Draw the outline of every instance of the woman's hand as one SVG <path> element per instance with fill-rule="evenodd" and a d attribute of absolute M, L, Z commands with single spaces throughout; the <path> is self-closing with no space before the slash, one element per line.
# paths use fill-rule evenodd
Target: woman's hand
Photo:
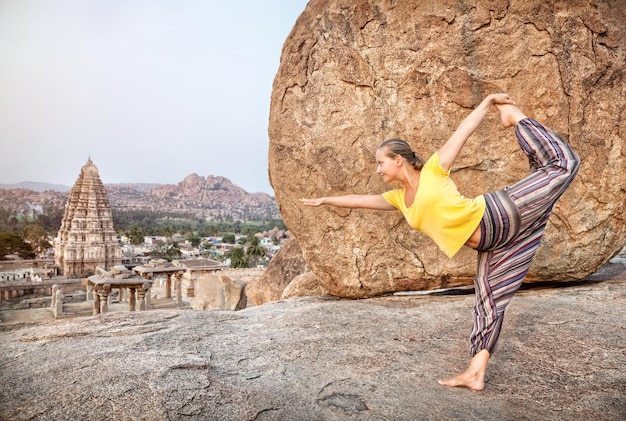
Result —
<path fill-rule="evenodd" d="M 515 104 L 515 101 L 506 93 L 495 93 L 497 94 L 492 94 L 487 97 L 490 101 L 492 105 L 501 104 Z"/>
<path fill-rule="evenodd" d="M 325 198 L 302 198 L 298 200 L 305 206 L 317 207 L 322 205 L 323 203 L 323 199 Z"/>
<path fill-rule="evenodd" d="M 444 145 L 438 150 L 439 160 L 441 165 L 444 170 L 448 171 L 460 152 L 466 141 L 474 132 L 490 109 L 491 105 L 516 104 L 507 93 L 497 93 L 486 96 L 483 100 L 460 124 L 456 130 Z"/>

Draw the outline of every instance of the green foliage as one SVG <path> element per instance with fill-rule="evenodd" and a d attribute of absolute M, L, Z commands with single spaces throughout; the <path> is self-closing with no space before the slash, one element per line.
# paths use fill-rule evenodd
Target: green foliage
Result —
<path fill-rule="evenodd" d="M 65 212 L 64 208 L 46 207 L 41 214 L 36 214 L 36 220 L 44 229 L 48 233 L 52 234 L 52 233 L 56 234 L 60 228 L 63 217 Z"/>
<path fill-rule="evenodd" d="M 270 219 L 263 221 L 233 221 L 232 217 L 219 218 L 215 221 L 207 221 L 190 213 L 171 213 L 151 211 L 127 210 L 117 210 L 113 209 L 112 213 L 115 229 L 119 232 L 127 232 L 134 225 L 141 229 L 145 236 L 167 236 L 176 233 L 193 233 L 201 237 L 219 236 L 228 233 L 241 233 L 247 235 L 253 235 L 257 233 L 270 230 L 276 227 L 280 229 L 286 229 L 284 223 L 281 219 Z"/>
<path fill-rule="evenodd" d="M 250 239 L 257 233 L 270 230 L 276 227 L 280 229 L 286 229 L 284 223 L 281 219 L 270 219 L 262 221 L 234 221 L 231 215 L 219 217 L 217 221 L 208 221 L 192 213 L 170 213 L 158 211 L 132 210 L 120 210 L 112 209 L 112 214 L 115 230 L 119 233 L 125 233 L 132 244 L 138 245 L 143 243 L 143 236 L 165 236 L 169 238 L 175 233 L 182 233 L 195 246 L 199 244 L 200 238 L 225 235 L 225 241 L 232 244 L 236 243 L 234 233 L 243 233 Z M 52 246 L 46 238 L 56 235 L 61 225 L 65 209 L 47 206 L 41 213 L 22 212 L 0 207 L 0 233 L 10 233 L 11 240 L 4 239 L 5 249 L 19 250 L 24 255 L 39 254 Z M 15 235 L 23 242 L 18 246 L 11 242 L 16 241 Z"/>
<path fill-rule="evenodd" d="M 152 258 L 156 258 L 165 259 L 170 262 L 173 260 L 182 256 L 182 252 L 178 247 L 178 243 L 167 243 L 159 242 L 151 253 Z"/>
<path fill-rule="evenodd" d="M 186 240 L 194 247 L 198 247 L 200 244 L 202 240 L 200 236 L 196 233 L 192 233 L 194 232 L 187 234 Z"/>
<path fill-rule="evenodd" d="M 230 268 L 248 268 L 248 260 L 243 249 L 238 247 L 233 249 L 227 253 L 227 257 L 230 258 Z"/>
<path fill-rule="evenodd" d="M 27 225 L 32 224 L 41 225 L 46 233 L 51 234 L 55 234 L 59 230 L 64 213 L 64 208 L 45 207 L 42 213 L 31 213 L 19 212 L 15 210 L 9 210 L 4 208 L 0 208 L 0 232 L 21 232 Z"/>
<path fill-rule="evenodd" d="M 0 260 L 5 260 L 5 256 L 11 254 L 15 254 L 24 259 L 32 259 L 36 257 L 33 247 L 22 239 L 21 235 L 15 232 L 0 232 Z"/>
<path fill-rule="evenodd" d="M 266 255 L 266 250 L 261 246 L 257 237 L 252 237 L 252 238 L 246 252 L 249 261 L 248 263 L 252 266 L 256 266 L 261 258 Z"/>
<path fill-rule="evenodd" d="M 235 244 L 236 240 L 235 235 L 233 234 L 225 234 L 222 238 L 222 242 L 224 243 L 231 244 Z"/>
<path fill-rule="evenodd" d="M 45 229 L 41 224 L 34 223 L 26 225 L 22 231 L 22 236 L 24 241 L 31 245 L 31 247 L 36 255 L 39 256 L 52 247 L 52 245 L 48 240 L 48 235 Z"/>
<path fill-rule="evenodd" d="M 126 233 L 127 237 L 128 237 L 131 244 L 134 245 L 139 245 L 143 243 L 144 241 L 144 237 L 143 230 L 139 228 L 136 224 L 132 224 L 130 228 Z"/>

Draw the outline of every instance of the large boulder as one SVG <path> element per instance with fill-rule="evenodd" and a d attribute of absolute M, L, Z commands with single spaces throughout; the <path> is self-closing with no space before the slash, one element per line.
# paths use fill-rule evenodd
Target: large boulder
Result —
<path fill-rule="evenodd" d="M 200 275 L 197 280 L 191 307 L 196 310 L 239 310 L 245 308 L 247 304 L 247 298 L 245 292 L 245 282 L 237 278 L 221 274 Z"/>
<path fill-rule="evenodd" d="M 626 153 L 624 135 L 626 128 L 626 38 L 626 3 L 621 1 L 595 1 L 549 2 L 534 0 L 368 2 L 360 0 L 311 0 L 284 44 L 280 65 L 273 85 L 269 129 L 269 173 L 284 222 L 296 236 L 311 270 L 332 294 L 345 297 L 366 297 L 406 289 L 431 289 L 472 283 L 475 267 L 475 253 L 467 248 L 450 260 L 426 237 L 410 229 L 398 212 L 301 207 L 298 198 L 353 193 L 378 194 L 395 187 L 383 184 L 375 172 L 374 150 L 383 139 L 402 137 L 426 158 L 443 144 L 459 123 L 486 94 L 506 90 L 528 115 L 548 125 L 570 142 L 583 160 L 578 177 L 556 206 L 527 280 L 571 280 L 586 277 L 618 252 L 625 243 L 626 231 L 623 214 L 626 204 Z M 470 197 L 514 183 L 528 173 L 528 162 L 519 150 L 512 129 L 502 129 L 495 113 L 491 113 L 467 144 L 454 166 L 452 176 L 463 194 Z"/>
<path fill-rule="evenodd" d="M 294 237 L 290 237 L 271 260 L 266 270 L 260 278 L 250 283 L 246 289 L 246 293 L 249 300 L 253 305 L 260 305 L 281 299 L 284 290 L 294 278 L 308 270 L 301 248 L 297 241 Z"/>
<path fill-rule="evenodd" d="M 282 292 L 281 299 L 288 299 L 296 297 L 327 296 L 330 295 L 326 288 L 322 285 L 315 274 L 309 271 L 295 277 L 292 280 Z"/>

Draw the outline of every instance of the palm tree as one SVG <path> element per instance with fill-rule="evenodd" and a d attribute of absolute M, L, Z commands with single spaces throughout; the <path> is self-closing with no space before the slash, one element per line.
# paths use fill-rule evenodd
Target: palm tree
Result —
<path fill-rule="evenodd" d="M 253 236 L 249 246 L 246 251 L 246 254 L 251 265 L 252 266 L 256 266 L 260 258 L 266 256 L 266 250 L 261 246 L 257 237 Z"/>
<path fill-rule="evenodd" d="M 244 250 L 241 248 L 237 247 L 232 249 L 232 250 L 228 252 L 228 256 L 230 259 L 230 268 L 248 268 L 248 260 L 245 255 Z"/>
<path fill-rule="evenodd" d="M 132 245 L 139 245 L 144 243 L 144 235 L 141 229 L 135 224 L 132 224 L 127 234 L 127 235 Z"/>
<path fill-rule="evenodd" d="M 202 240 L 200 236 L 197 233 L 193 232 L 192 232 L 187 235 L 186 240 L 190 242 L 190 244 L 194 247 L 198 247 L 200 244 Z"/>
<path fill-rule="evenodd" d="M 163 234 L 166 238 L 171 239 L 174 232 L 174 230 L 168 223 L 163 229 Z"/>

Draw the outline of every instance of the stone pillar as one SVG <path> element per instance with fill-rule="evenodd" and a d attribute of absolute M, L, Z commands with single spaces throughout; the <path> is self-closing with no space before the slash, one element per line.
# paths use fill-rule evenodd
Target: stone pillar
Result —
<path fill-rule="evenodd" d="M 93 300 L 95 295 L 93 289 L 94 287 L 88 283 L 87 282 L 86 289 L 86 300 L 89 301 Z"/>
<path fill-rule="evenodd" d="M 56 289 L 54 301 L 55 305 L 53 309 L 53 311 L 55 318 L 58 318 L 63 316 L 64 295 L 60 289 L 58 289 L 57 291 Z"/>
<path fill-rule="evenodd" d="M 107 313 L 108 311 L 108 299 L 111 289 L 111 285 L 109 284 L 104 284 L 100 290 L 99 292 L 100 304 L 100 313 Z"/>
<path fill-rule="evenodd" d="M 55 283 L 52 287 L 51 298 L 51 306 L 54 310 L 55 307 L 56 301 L 56 293 L 59 289 L 59 286 L 56 284 Z"/>
<path fill-rule="evenodd" d="M 97 285 L 92 288 L 93 301 L 93 305 L 92 314 L 96 315 L 100 313 L 100 304 L 99 291 L 102 287 L 99 285 Z"/>
<path fill-rule="evenodd" d="M 147 282 L 142 285 L 142 287 L 138 288 L 137 292 L 139 304 L 139 310 L 141 311 L 145 311 L 146 309 L 146 296 L 150 297 L 149 296 L 149 290 L 151 285 Z"/>
<path fill-rule="evenodd" d="M 151 291 L 148 289 L 146 292 L 145 297 L 146 309 L 152 309 L 151 298 Z M 151 285 L 150 286 L 151 288 Z"/>
<path fill-rule="evenodd" d="M 135 292 L 136 288 L 128 288 L 129 292 L 129 310 L 131 311 L 135 311 L 136 303 Z"/>
<path fill-rule="evenodd" d="M 166 278 L 165 293 L 165 298 L 171 298 L 171 275 L 172 274 L 168 273 Z"/>
<path fill-rule="evenodd" d="M 176 305 L 179 306 L 182 304 L 182 280 L 180 276 L 176 276 L 175 279 L 176 302 Z"/>

